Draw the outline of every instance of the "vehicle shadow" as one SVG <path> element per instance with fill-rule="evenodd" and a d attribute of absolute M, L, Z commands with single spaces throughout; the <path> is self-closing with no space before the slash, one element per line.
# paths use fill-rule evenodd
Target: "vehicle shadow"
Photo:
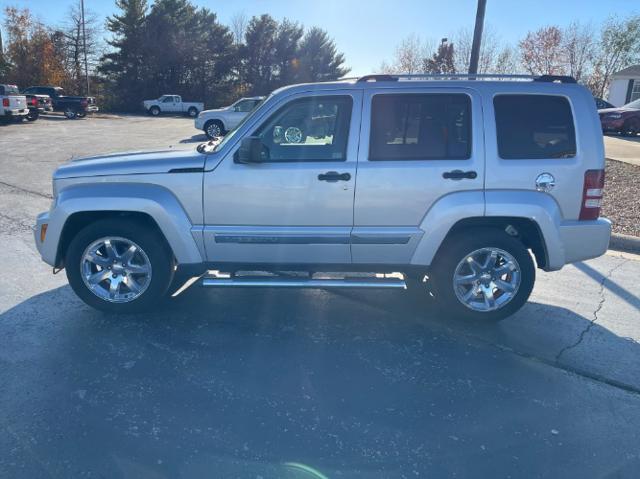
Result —
<path fill-rule="evenodd" d="M 188 143 L 200 143 L 204 142 L 209 141 L 206 135 L 204 134 L 197 134 L 190 137 L 191 138 L 186 138 L 179 141 L 179 143 L 183 144 Z"/>
<path fill-rule="evenodd" d="M 611 418 L 589 417 L 573 401 L 583 392 L 572 389 L 572 379 L 563 376 L 547 391 L 553 368 L 543 369 L 510 352 L 504 325 L 459 324 L 436 312 L 432 305 L 405 292 L 241 290 L 206 290 L 196 287 L 162 305 L 156 313 L 111 317 L 88 308 L 65 286 L 30 298 L 0 315 L 1 359 L 0 424 L 0 441 L 26 476 L 59 475 L 78 476 L 95 470 L 107 477 L 214 477 L 313 478 L 313 469 L 329 477 L 392 478 L 429 472 L 432 476 L 482 477 L 515 474 L 524 468 L 544 476 L 540 457 L 545 457 L 558 473 L 566 462 L 568 475 L 631 470 L 640 464 L 629 448 L 635 447 L 624 429 L 614 435 L 594 435 L 594 424 Z M 638 369 L 639 346 L 564 308 L 531 302 L 511 321 L 522 326 L 529 320 L 557 317 L 577 332 L 589 328 Z M 520 436 L 524 427 L 547 432 L 552 429 L 572 430 L 570 453 L 553 443 Z M 542 329 L 535 340 L 556 352 L 556 331 Z M 594 464 L 576 459 L 593 455 L 607 447 L 609 457 Z M 0 476 L 17 477 L 6 462 L 0 462 Z"/>

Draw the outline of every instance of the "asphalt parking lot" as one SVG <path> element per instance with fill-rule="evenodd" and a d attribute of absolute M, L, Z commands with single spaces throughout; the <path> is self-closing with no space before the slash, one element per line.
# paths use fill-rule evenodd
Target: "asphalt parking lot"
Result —
<path fill-rule="evenodd" d="M 150 315 L 110 317 L 90 309 L 74 296 L 62 274 L 54 276 L 36 254 L 30 227 L 37 213 L 50 207 L 52 170 L 70 157 L 125 150 L 191 148 L 204 139 L 187 118 L 104 116 L 79 120 L 45 117 L 32 124 L 0 125 L 0 403 L 0 477 L 23 478 L 306 478 L 497 477 L 637 477 L 640 463 L 640 257 L 617 252 L 552 273 L 540 272 L 530 302 L 515 316 L 495 326 L 460 324 L 435 313 L 433 307 L 401 291 L 362 291 L 204 290 L 194 287 Z"/>

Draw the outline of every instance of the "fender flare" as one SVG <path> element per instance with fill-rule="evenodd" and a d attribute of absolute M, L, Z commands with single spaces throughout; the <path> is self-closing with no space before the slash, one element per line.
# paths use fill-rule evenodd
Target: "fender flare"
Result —
<path fill-rule="evenodd" d="M 51 211 L 47 239 L 52 248 L 55 246 L 54 258 L 57 257 L 58 246 L 65 226 L 69 218 L 76 213 L 99 212 L 129 212 L 146 214 L 154 220 L 170 247 L 178 263 L 203 263 L 204 257 L 193 235 L 193 224 L 177 198 L 167 189 L 158 185 L 134 183 L 86 183 L 65 188 L 59 192 L 55 206 Z"/>
<path fill-rule="evenodd" d="M 539 228 L 547 258 L 546 270 L 550 271 L 560 269 L 565 263 L 565 249 L 560 233 L 562 218 L 561 210 L 553 197 L 545 193 L 534 191 L 521 191 L 496 190 L 492 191 L 470 191 L 454 193 L 442 197 L 431 206 L 419 227 L 425 232 L 414 252 L 411 265 L 430 266 L 444 240 L 457 222 L 474 217 L 511 217 L 532 220 Z"/>

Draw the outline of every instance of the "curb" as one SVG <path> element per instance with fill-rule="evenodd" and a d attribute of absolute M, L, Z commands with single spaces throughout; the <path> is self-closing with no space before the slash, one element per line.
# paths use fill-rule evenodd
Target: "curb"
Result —
<path fill-rule="evenodd" d="M 609 249 L 631 253 L 640 253 L 640 237 L 633 236 L 616 233 L 612 233 L 610 238 Z"/>

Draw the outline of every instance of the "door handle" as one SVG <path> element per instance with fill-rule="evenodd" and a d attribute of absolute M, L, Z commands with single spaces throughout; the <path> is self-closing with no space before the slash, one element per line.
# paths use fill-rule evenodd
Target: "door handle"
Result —
<path fill-rule="evenodd" d="M 323 174 L 318 174 L 318 180 L 321 181 L 333 182 L 342 181 L 350 181 L 351 177 L 350 173 L 339 173 L 334 171 L 330 171 Z"/>
<path fill-rule="evenodd" d="M 454 171 L 445 172 L 442 174 L 442 178 L 455 180 L 468 179 L 473 179 L 477 178 L 477 171 L 472 171 L 452 170 Z"/>

